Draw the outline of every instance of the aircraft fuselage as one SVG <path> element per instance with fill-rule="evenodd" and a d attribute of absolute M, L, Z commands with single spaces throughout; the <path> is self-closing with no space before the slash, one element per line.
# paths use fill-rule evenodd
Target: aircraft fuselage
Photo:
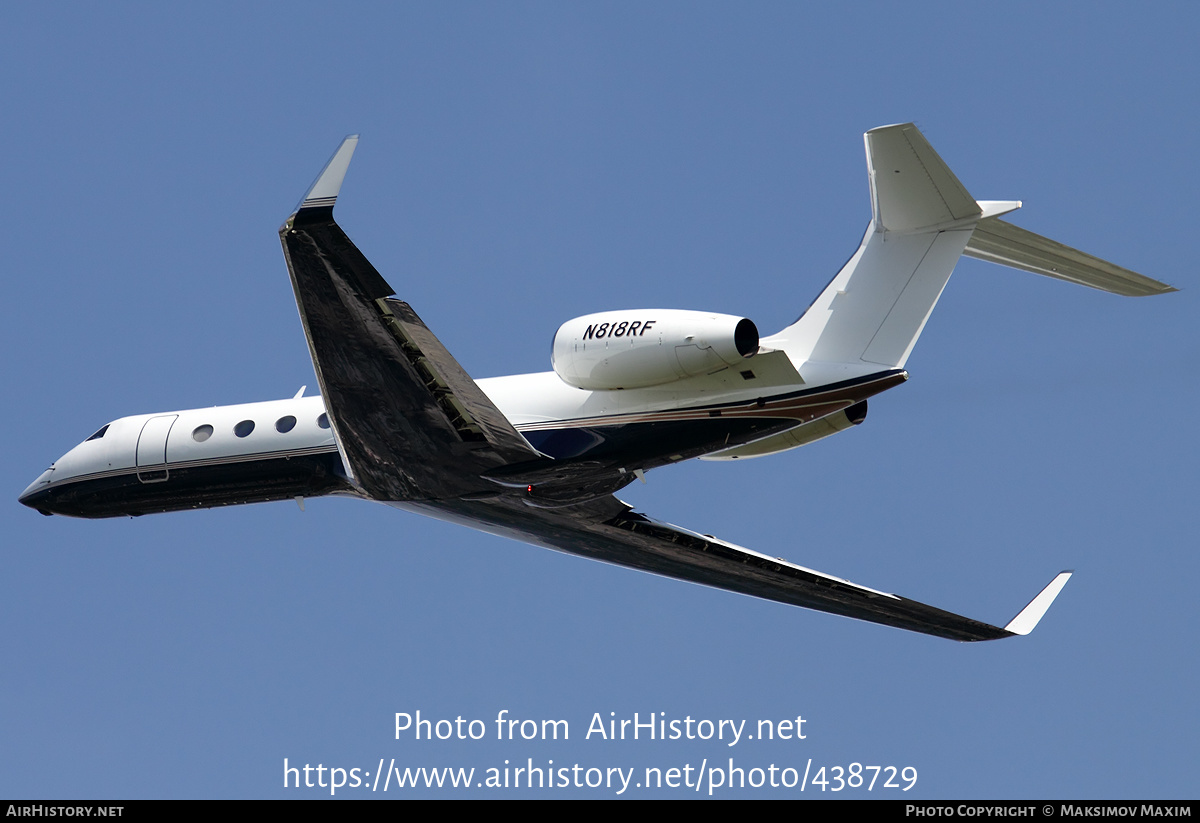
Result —
<path fill-rule="evenodd" d="M 20 502 L 43 513 L 89 518 L 127 516 L 340 494 L 360 497 L 345 468 L 321 397 L 297 397 L 283 400 L 138 415 L 114 420 L 58 459 L 21 494 Z M 628 483 L 637 472 L 735 447 L 779 432 L 814 429 L 803 442 L 833 433 L 825 419 L 841 411 L 848 429 L 866 416 L 865 398 L 904 381 L 903 373 L 893 371 L 821 388 L 792 387 L 792 391 L 764 397 L 720 390 L 727 375 L 708 375 L 706 387 L 681 409 L 675 393 L 662 397 L 646 392 L 586 391 L 564 386 L 551 372 L 480 380 L 479 385 L 516 421 L 524 437 L 559 467 L 588 466 L 618 467 Z M 493 486 L 525 486 L 526 479 L 518 476 L 510 482 L 498 477 Z M 568 415 L 567 419 L 548 417 L 548 407 Z M 536 501 L 539 491 L 530 487 L 524 492 Z"/>
<path fill-rule="evenodd" d="M 303 398 L 125 417 L 115 420 L 61 457 L 23 492 L 19 501 L 44 513 L 93 518 L 144 514 L 323 495 L 350 490 L 320 397 Z"/>

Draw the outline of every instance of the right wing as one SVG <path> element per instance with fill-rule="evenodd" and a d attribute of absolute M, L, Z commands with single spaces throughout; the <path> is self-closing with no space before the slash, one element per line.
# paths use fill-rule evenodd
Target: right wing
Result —
<path fill-rule="evenodd" d="M 1022 611 L 1002 628 L 809 569 L 786 560 L 756 552 L 719 539 L 648 518 L 611 495 L 587 503 L 553 509 L 531 508 L 518 498 L 498 498 L 488 501 L 445 501 L 403 507 L 529 543 L 635 569 L 765 599 L 959 641 L 982 641 L 1029 634 L 1072 574 L 1066 571 L 1057 575 Z"/>

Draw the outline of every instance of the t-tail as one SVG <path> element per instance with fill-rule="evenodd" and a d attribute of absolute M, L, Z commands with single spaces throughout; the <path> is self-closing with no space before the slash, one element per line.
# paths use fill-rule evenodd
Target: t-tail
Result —
<path fill-rule="evenodd" d="M 1142 296 L 1176 291 L 1172 287 L 1015 226 L 998 218 L 1021 207 L 1021 201 L 976 201 L 912 123 L 880 127 L 864 134 L 873 216 L 857 252 L 796 322 L 761 343 L 787 352 L 807 382 L 827 382 L 892 368 L 902 369 L 961 255 L 969 256 L 1127 296 Z"/>

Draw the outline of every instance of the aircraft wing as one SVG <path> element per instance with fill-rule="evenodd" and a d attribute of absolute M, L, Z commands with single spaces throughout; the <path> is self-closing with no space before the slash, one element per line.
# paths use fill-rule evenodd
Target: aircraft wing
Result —
<path fill-rule="evenodd" d="M 604 470 L 574 469 L 538 453 L 491 402 L 407 304 L 392 297 L 394 291 L 334 221 L 332 211 L 358 137 L 347 138 L 280 233 L 304 329 L 335 437 L 353 483 L 363 496 L 552 549 L 735 592 L 957 640 L 989 640 L 1030 632 L 1070 576 L 1064 572 L 1003 629 L 857 584 L 646 517 L 610 495 L 633 476 L 610 477 Z M 534 476 L 570 489 L 574 496 L 535 499 L 523 485 Z"/>
<path fill-rule="evenodd" d="M 494 489 L 495 485 L 481 478 L 481 473 L 498 467 L 542 458 L 503 416 L 407 304 L 391 297 L 395 292 L 333 220 L 333 206 L 358 139 L 356 135 L 345 140 L 294 213 L 279 231 L 310 352 L 338 446 L 355 485 L 370 498 L 391 501 L 451 497 Z"/>
<path fill-rule="evenodd" d="M 1022 611 L 1002 628 L 861 585 L 673 525 L 652 520 L 611 495 L 587 503 L 555 509 L 535 509 L 514 498 L 499 498 L 489 501 L 440 501 L 435 504 L 404 507 L 540 546 L 682 580 L 756 597 L 960 641 L 993 640 L 1031 632 L 1072 574 L 1066 571 L 1057 575 Z"/>

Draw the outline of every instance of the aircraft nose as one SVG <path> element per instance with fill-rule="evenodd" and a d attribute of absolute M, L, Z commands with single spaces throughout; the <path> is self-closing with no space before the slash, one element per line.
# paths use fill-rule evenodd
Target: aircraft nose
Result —
<path fill-rule="evenodd" d="M 49 496 L 48 487 L 55 468 L 51 467 L 45 471 L 19 495 L 19 502 L 48 516 L 52 514 L 46 507 Z"/>

